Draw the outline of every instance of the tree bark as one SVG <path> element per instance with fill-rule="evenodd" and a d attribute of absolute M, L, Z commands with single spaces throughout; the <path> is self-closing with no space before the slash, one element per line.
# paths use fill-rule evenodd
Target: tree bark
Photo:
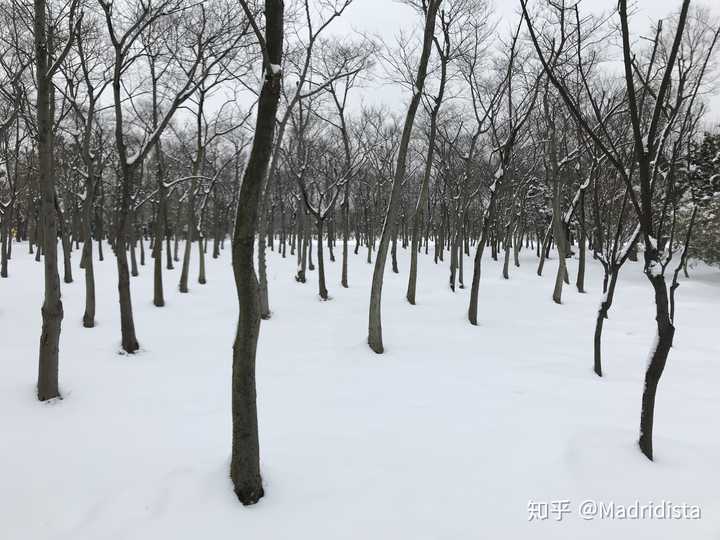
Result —
<path fill-rule="evenodd" d="M 425 24 L 423 47 L 415 83 L 414 93 L 409 106 L 398 151 L 398 155 L 391 193 L 374 267 L 370 300 L 368 331 L 368 342 L 371 349 L 377 353 L 382 353 L 384 349 L 382 338 L 381 313 L 381 298 L 385 266 L 389 244 L 397 221 L 400 193 L 406 170 L 406 163 L 409 144 L 416 113 L 422 96 L 432 44 L 436 15 L 442 0 L 430 0 L 427 10 Z"/>
<path fill-rule="evenodd" d="M 41 311 L 42 317 L 42 330 L 40 339 L 37 393 L 39 400 L 43 401 L 60 396 L 58 384 L 59 358 L 59 344 L 63 312 L 57 256 L 57 230 L 55 206 L 55 182 L 53 168 L 53 154 L 51 100 L 52 75 L 48 71 L 48 61 L 50 57 L 47 38 L 46 0 L 34 0 L 34 40 L 37 88 L 37 101 L 36 110 L 38 157 L 38 180 L 41 200 L 42 224 L 42 233 L 44 248 L 44 300 Z"/>
<path fill-rule="evenodd" d="M 232 409 L 233 431 L 230 473 L 236 495 L 244 505 L 255 504 L 264 494 L 260 470 L 255 374 L 256 351 L 261 319 L 259 287 L 254 267 L 254 247 L 263 185 L 272 151 L 276 116 L 281 89 L 282 73 L 280 69 L 283 44 L 283 15 L 284 5 L 282 0 L 265 0 L 265 56 L 272 64 L 263 66 L 266 72 L 258 103 L 255 136 L 239 194 L 232 249 L 233 267 L 239 305 L 238 325 L 233 348 L 232 391 Z M 244 10 L 251 17 L 247 6 L 243 3 Z"/>

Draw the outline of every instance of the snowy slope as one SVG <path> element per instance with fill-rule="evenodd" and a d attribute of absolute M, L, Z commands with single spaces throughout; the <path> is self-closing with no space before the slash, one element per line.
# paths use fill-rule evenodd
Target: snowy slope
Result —
<path fill-rule="evenodd" d="M 98 289 L 97 328 L 81 328 L 84 288 L 78 252 L 74 252 L 75 283 L 62 286 L 65 312 L 61 342 L 61 401 L 43 405 L 34 399 L 42 288 L 41 268 L 22 245 L 15 246 L 10 278 L 0 282 L 0 540 L 198 539 L 473 539 L 484 538 L 720 539 L 720 405 L 719 276 L 717 270 L 697 268 L 678 290 L 677 337 L 658 394 L 655 434 L 656 463 L 649 463 L 636 448 L 643 370 L 654 334 L 652 296 L 638 262 L 624 267 L 604 337 L 604 380 L 592 374 L 592 336 L 602 277 L 600 267 L 590 262 L 585 296 L 566 288 L 562 307 L 550 301 L 556 261 L 549 261 L 543 278 L 535 276 L 535 255 L 523 250 L 522 266 L 503 281 L 500 264 L 486 258 L 480 295 L 479 328 L 466 323 L 468 290 L 448 291 L 447 264 L 434 266 L 431 257 L 421 256 L 416 307 L 404 301 L 409 256 L 400 249 L 400 276 L 387 272 L 383 309 L 385 355 L 374 355 L 365 344 L 371 271 L 363 252 L 351 258 L 349 290 L 339 287 L 340 264 L 327 262 L 331 302 L 318 301 L 315 271 L 304 286 L 293 280 L 294 259 L 270 254 L 270 299 L 274 317 L 262 325 L 258 359 L 261 453 L 266 495 L 257 506 L 244 508 L 235 500 L 227 474 L 230 444 L 230 367 L 237 303 L 227 249 L 218 260 L 208 259 L 208 285 L 199 286 L 193 265 L 190 294 L 177 293 L 178 268 L 165 274 L 167 308 L 152 307 L 152 266 L 132 281 L 136 328 L 142 351 L 134 356 L 120 355 L 115 262 L 110 256 L 96 266 Z M 581 520 L 576 509 L 587 499 L 617 504 L 674 502 L 701 505 L 701 520 Z M 528 521 L 528 501 L 569 501 L 571 512 L 561 520 Z M 466 258 L 466 282 L 470 282 L 470 261 Z"/>

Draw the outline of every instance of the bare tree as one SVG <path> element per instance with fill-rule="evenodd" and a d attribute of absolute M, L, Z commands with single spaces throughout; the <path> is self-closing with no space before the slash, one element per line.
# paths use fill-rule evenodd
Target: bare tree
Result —
<path fill-rule="evenodd" d="M 382 336 L 381 313 L 381 303 L 383 279 L 388 248 L 391 238 L 394 234 L 398 212 L 401 187 L 405 177 L 409 143 L 415 118 L 422 96 L 430 57 L 433 45 L 433 38 L 437 14 L 442 0 L 429 0 L 427 5 L 423 4 L 422 12 L 425 18 L 422 52 L 419 60 L 413 93 L 406 116 L 402 135 L 400 140 L 390 199 L 388 204 L 374 268 L 370 300 L 368 332 L 368 344 L 373 351 L 379 354 L 384 351 Z"/>
<path fill-rule="evenodd" d="M 239 0 L 259 42 L 263 58 L 263 82 L 258 102 L 255 134 L 239 195 L 233 238 L 233 267 L 240 309 L 233 353 L 232 398 L 233 434 L 231 467 L 230 472 L 236 495 L 244 505 L 255 504 L 264 494 L 260 472 L 255 375 L 255 361 L 261 318 L 261 310 L 258 283 L 254 267 L 254 248 L 263 187 L 272 153 L 276 119 L 282 84 L 282 68 L 284 5 L 282 0 L 265 0 L 265 35 L 261 33 L 256 14 L 251 11 L 245 0 Z"/>

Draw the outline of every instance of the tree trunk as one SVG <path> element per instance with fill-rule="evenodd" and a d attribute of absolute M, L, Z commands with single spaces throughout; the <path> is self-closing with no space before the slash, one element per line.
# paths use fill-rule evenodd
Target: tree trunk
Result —
<path fill-rule="evenodd" d="M 59 343 L 63 314 L 57 256 L 57 230 L 55 206 L 55 182 L 53 168 L 53 157 L 51 95 L 52 75 L 48 73 L 48 61 L 49 53 L 47 43 L 46 4 L 45 0 L 34 0 L 34 38 L 37 90 L 36 101 L 37 144 L 38 150 L 38 181 L 41 200 L 42 226 L 44 249 L 44 300 L 41 311 L 42 317 L 42 330 L 40 339 L 37 393 L 39 400 L 43 401 L 60 396 L 58 382 Z"/>
<path fill-rule="evenodd" d="M 608 318 L 609 309 L 611 308 L 614 296 L 615 289 L 619 273 L 619 266 L 611 271 L 609 283 L 605 292 L 598 311 L 594 336 L 594 371 L 598 376 L 602 377 L 602 361 L 601 356 L 602 334 L 604 320 Z M 608 277 L 606 273 L 604 283 L 607 283 Z"/>
<path fill-rule="evenodd" d="M 207 240 L 203 238 L 203 234 L 200 234 L 199 241 L 199 265 L 198 284 L 206 284 L 206 268 L 205 259 Z"/>
<path fill-rule="evenodd" d="M 578 272 L 576 280 L 576 286 L 579 293 L 585 293 L 584 284 L 585 279 L 586 257 L 586 239 L 582 228 L 581 226 L 578 234 L 579 250 Z"/>
<path fill-rule="evenodd" d="M 345 198 L 342 206 L 343 224 L 342 264 L 341 279 L 341 286 L 348 289 L 348 246 L 350 231 L 349 206 L 349 182 L 346 186 Z"/>
<path fill-rule="evenodd" d="M 154 266 L 153 271 L 153 304 L 157 307 L 161 307 L 165 306 L 162 271 L 162 249 L 164 228 L 166 227 L 167 214 L 165 189 L 163 185 L 163 176 L 160 170 L 160 166 L 158 163 L 158 211 L 155 224 L 155 239 L 153 247 Z M 171 264 L 171 259 L 169 255 L 169 239 L 168 241 L 167 251 L 168 253 L 167 262 Z M 156 149 L 156 158 L 159 162 L 159 145 Z"/>
<path fill-rule="evenodd" d="M 547 259 L 551 241 L 552 239 L 552 222 L 547 228 L 541 244 L 541 246 L 539 242 L 540 251 L 539 260 L 537 271 L 537 276 L 542 276 L 545 260 Z"/>
<path fill-rule="evenodd" d="M 305 227 L 305 219 L 306 219 L 304 210 L 298 210 L 297 219 L 297 233 L 296 235 L 298 244 L 297 251 L 297 268 L 295 280 L 300 283 L 306 283 L 307 245 Z"/>
<path fill-rule="evenodd" d="M 84 203 L 82 225 L 84 229 L 84 240 L 82 258 L 84 262 L 85 284 L 86 294 L 85 311 L 83 317 L 83 326 L 86 328 L 92 328 L 95 324 L 95 287 L 92 238 L 90 222 L 92 218 L 92 199 L 93 185 L 88 185 L 87 193 Z M 88 184 L 93 180 L 88 179 Z"/>
<path fill-rule="evenodd" d="M 233 439 L 230 471 L 235 493 L 244 505 L 255 504 L 264 494 L 260 472 L 255 373 L 256 352 L 261 320 L 261 310 L 258 283 L 254 268 L 254 246 L 258 223 L 258 212 L 261 202 L 263 184 L 273 146 L 275 119 L 280 95 L 282 71 L 272 69 L 276 65 L 281 65 L 283 33 L 283 0 L 265 0 L 266 55 L 273 64 L 265 67 L 267 71 L 258 102 L 255 136 L 240 191 L 233 240 L 233 267 L 239 305 L 238 325 L 233 350 L 232 399 Z"/>
<path fill-rule="evenodd" d="M 422 96 L 432 44 L 436 15 L 442 0 L 430 0 L 427 9 L 422 53 L 420 58 L 413 96 L 407 113 L 398 151 L 398 155 L 390 198 L 378 248 L 373 275 L 370 300 L 368 331 L 368 344 L 375 353 L 382 353 L 384 349 L 382 339 L 381 314 L 381 299 L 384 273 L 389 243 L 393 235 L 398 213 L 400 193 L 406 170 L 406 162 L 409 144 L 416 113 Z"/>
<path fill-rule="evenodd" d="M 646 370 L 641 412 L 639 445 L 642 452 L 648 459 L 653 460 L 653 437 L 654 409 L 657 387 L 665 367 L 674 336 L 675 329 L 669 316 L 669 301 L 666 283 L 663 275 L 654 276 L 647 273 L 654 290 L 656 310 L 657 338 Z"/>
<path fill-rule="evenodd" d="M 9 228 L 8 224 L 10 220 L 9 217 L 4 220 L 0 229 L 1 240 L 2 242 L 0 246 L 0 277 L 4 278 L 8 278 L 8 258 L 9 248 L 8 244 L 10 240 L 9 237 Z"/>
<path fill-rule="evenodd" d="M 391 260 L 392 272 L 397 274 L 399 271 L 397 260 L 397 224 L 396 224 L 393 237 L 392 236 L 391 255 Z"/>
<path fill-rule="evenodd" d="M 186 239 L 184 249 L 179 288 L 180 293 L 188 293 L 188 286 L 189 266 L 191 251 L 195 229 L 194 218 L 194 197 L 192 194 L 197 190 L 196 182 L 194 179 L 191 188 L 191 194 L 188 198 L 186 220 Z M 197 174 L 194 170 L 192 174 Z"/>
<path fill-rule="evenodd" d="M 495 195 L 496 191 L 493 191 L 485 219 L 484 220 L 481 236 L 478 242 L 474 259 L 473 270 L 473 275 L 471 285 L 471 290 L 470 301 L 468 311 L 468 320 L 473 325 L 477 326 L 477 315 L 479 292 L 479 286 L 481 275 L 481 265 L 484 248 L 487 242 L 488 231 L 490 222 L 494 219 L 495 209 Z"/>
<path fill-rule="evenodd" d="M 319 218 L 317 220 L 317 232 L 318 236 L 317 247 L 318 271 L 318 287 L 320 298 L 323 300 L 328 300 L 328 292 L 326 288 L 323 249 L 323 220 Z"/>

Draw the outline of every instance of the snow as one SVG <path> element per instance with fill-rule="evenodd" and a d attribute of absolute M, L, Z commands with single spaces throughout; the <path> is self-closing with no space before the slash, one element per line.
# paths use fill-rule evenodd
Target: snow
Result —
<path fill-rule="evenodd" d="M 658 277 L 662 275 L 663 273 L 663 269 L 661 264 L 657 261 L 652 260 L 654 261 L 651 261 L 648 267 L 648 271 L 651 277 Z"/>
<path fill-rule="evenodd" d="M 281 66 L 277 64 L 270 64 L 270 67 L 271 73 L 276 75 L 280 73 L 281 71 Z"/>
<path fill-rule="evenodd" d="M 447 264 L 434 266 L 431 256 L 419 256 L 418 306 L 410 307 L 404 299 L 409 261 L 407 250 L 398 249 L 400 274 L 386 273 L 383 308 L 385 355 L 374 355 L 366 345 L 367 309 L 373 266 L 365 263 L 364 247 L 356 257 L 350 249 L 349 289 L 340 288 L 340 246 L 335 264 L 326 257 L 331 302 L 318 302 L 315 271 L 304 285 L 293 280 L 296 260 L 269 253 L 271 320 L 262 323 L 257 362 L 262 468 L 267 497 L 246 509 L 234 498 L 229 480 L 231 347 L 238 314 L 228 243 L 219 260 L 207 258 L 208 285 L 197 285 L 197 247 L 193 248 L 190 294 L 176 292 L 180 268 L 164 272 L 167 307 L 153 307 L 151 259 L 131 283 L 141 354 L 120 355 L 115 261 L 107 248 L 105 262 L 97 262 L 98 327 L 82 329 L 83 283 L 78 250 L 73 253 L 75 283 L 62 285 L 65 313 L 61 345 L 61 401 L 41 405 L 33 398 L 40 319 L 42 265 L 33 261 L 24 244 L 14 246 L 9 278 L 0 281 L 0 539 L 142 540 L 212 538 L 394 540 L 505 538 L 661 539 L 711 539 L 720 536 L 720 433 L 715 428 L 720 411 L 718 387 L 720 344 L 716 338 L 720 280 L 718 272 L 699 265 L 678 288 L 675 342 L 657 395 L 654 464 L 644 459 L 636 446 L 647 345 L 655 334 L 653 295 L 640 263 L 627 262 L 623 269 L 603 337 L 604 379 L 592 374 L 592 338 L 602 282 L 602 267 L 588 256 L 586 295 L 566 287 L 561 306 L 551 301 L 556 259 L 554 253 L 542 278 L 535 276 L 535 255 L 523 249 L 520 269 L 512 269 L 509 281 L 501 279 L 501 263 L 484 256 L 478 328 L 465 321 L 469 289 L 447 290 Z M 700 520 L 582 520 L 576 510 L 585 499 L 625 505 L 669 502 L 701 505 Z M 562 520 L 528 521 L 530 501 L 570 500 L 571 513 Z M 465 259 L 467 286 L 471 279 L 470 258 Z M 571 281 L 578 261 L 570 260 Z"/>

